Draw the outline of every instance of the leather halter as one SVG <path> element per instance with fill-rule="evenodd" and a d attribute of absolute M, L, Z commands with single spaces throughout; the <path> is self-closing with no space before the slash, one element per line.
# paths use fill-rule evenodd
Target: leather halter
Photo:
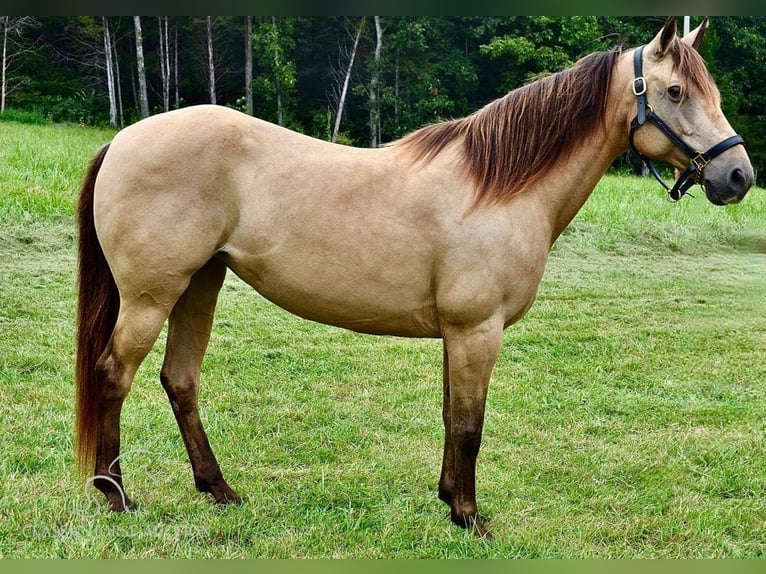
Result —
<path fill-rule="evenodd" d="M 637 114 L 631 123 L 629 137 L 631 148 L 635 151 L 658 182 L 667 190 L 672 201 L 679 201 L 693 185 L 698 184 L 702 185 L 704 168 L 716 157 L 725 151 L 737 145 L 745 145 L 742 136 L 735 135 L 728 138 L 715 145 L 703 153 L 691 147 L 678 136 L 662 119 L 658 117 L 647 103 L 647 86 L 642 70 L 642 58 L 644 45 L 634 51 L 634 69 L 633 92 L 637 99 Z M 650 159 L 639 151 L 634 144 L 634 135 L 636 130 L 648 121 L 653 123 L 674 145 L 682 150 L 690 159 L 690 164 L 680 176 L 672 188 L 665 183 Z"/>

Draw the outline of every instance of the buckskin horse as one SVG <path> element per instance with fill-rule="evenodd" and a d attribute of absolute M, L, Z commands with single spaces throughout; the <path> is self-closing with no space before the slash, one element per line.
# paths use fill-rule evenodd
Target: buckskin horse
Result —
<path fill-rule="evenodd" d="M 702 184 L 709 201 L 720 206 L 741 201 L 755 178 L 746 150 L 721 111 L 719 93 L 697 50 L 708 21 L 681 39 L 673 17 L 646 46 L 590 54 L 568 69 L 516 89 L 465 118 L 430 125 L 379 149 L 357 149 L 320 141 L 222 107 L 202 105 L 153 116 L 124 129 L 93 157 L 79 196 L 79 275 L 76 436 L 78 461 L 115 512 L 131 508 L 120 472 L 120 412 L 137 369 L 169 321 L 161 378 L 189 455 L 197 490 L 210 493 L 218 504 L 241 501 L 223 477 L 200 419 L 197 403 L 201 364 L 209 339 L 218 294 L 228 268 L 265 297 L 299 317 L 364 333 L 442 339 L 444 451 L 437 496 L 450 506 L 451 520 L 485 538 L 491 536 L 476 504 L 475 467 L 481 441 L 487 390 L 505 328 L 519 320 L 533 303 L 552 244 L 575 216 L 613 160 L 631 147 L 647 162 L 664 160 L 682 173 L 669 194 L 678 200 L 692 184 Z"/>

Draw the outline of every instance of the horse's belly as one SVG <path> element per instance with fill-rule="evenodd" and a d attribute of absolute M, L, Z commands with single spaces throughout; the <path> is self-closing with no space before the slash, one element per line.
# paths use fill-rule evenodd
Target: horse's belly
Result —
<path fill-rule="evenodd" d="M 403 269 L 382 269 L 377 275 L 352 262 L 340 264 L 342 257 L 324 260 L 308 257 L 295 261 L 290 258 L 263 258 L 240 256 L 228 252 L 224 259 L 234 272 L 266 298 L 288 311 L 306 319 L 363 333 L 412 337 L 440 337 L 440 331 L 436 306 L 427 277 L 419 278 L 421 274 L 413 271 L 410 275 Z"/>

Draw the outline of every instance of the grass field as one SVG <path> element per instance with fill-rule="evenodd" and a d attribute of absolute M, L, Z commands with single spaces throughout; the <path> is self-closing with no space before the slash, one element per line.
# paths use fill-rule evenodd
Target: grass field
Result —
<path fill-rule="evenodd" d="M 766 550 L 766 194 L 756 188 L 742 205 L 718 209 L 699 196 L 672 205 L 652 180 L 607 176 L 554 249 L 535 306 L 521 322 L 507 331 L 490 390 L 484 439 L 478 467 L 478 499 L 497 540 L 483 544 L 448 522 L 447 507 L 435 498 L 442 446 L 440 342 L 363 336 L 299 320 L 269 304 L 231 275 L 227 277 L 203 374 L 202 417 L 229 484 L 247 499 L 241 506 L 220 508 L 194 489 L 185 450 L 158 379 L 162 344 L 158 344 L 139 372 L 122 414 L 125 486 L 140 508 L 135 514 L 108 515 L 100 498 L 86 493 L 74 467 L 72 439 L 75 282 L 74 196 L 88 158 L 113 132 L 69 126 L 28 126 L 0 123 L 0 557 L 764 557 Z"/>

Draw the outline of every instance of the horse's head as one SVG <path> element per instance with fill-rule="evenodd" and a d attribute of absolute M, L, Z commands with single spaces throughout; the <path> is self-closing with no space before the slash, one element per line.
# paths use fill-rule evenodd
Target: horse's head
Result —
<path fill-rule="evenodd" d="M 743 199 L 754 180 L 754 171 L 741 138 L 737 136 L 722 112 L 719 93 L 697 49 L 705 33 L 707 18 L 699 27 L 682 38 L 676 36 L 676 19 L 670 17 L 663 28 L 651 42 L 632 53 L 634 77 L 632 84 L 634 106 L 637 106 L 630 133 L 631 145 L 646 159 L 665 160 L 683 173 L 670 193 L 673 199 L 679 199 L 692 184 L 698 183 L 704 186 L 708 200 L 717 205 L 736 203 Z"/>

